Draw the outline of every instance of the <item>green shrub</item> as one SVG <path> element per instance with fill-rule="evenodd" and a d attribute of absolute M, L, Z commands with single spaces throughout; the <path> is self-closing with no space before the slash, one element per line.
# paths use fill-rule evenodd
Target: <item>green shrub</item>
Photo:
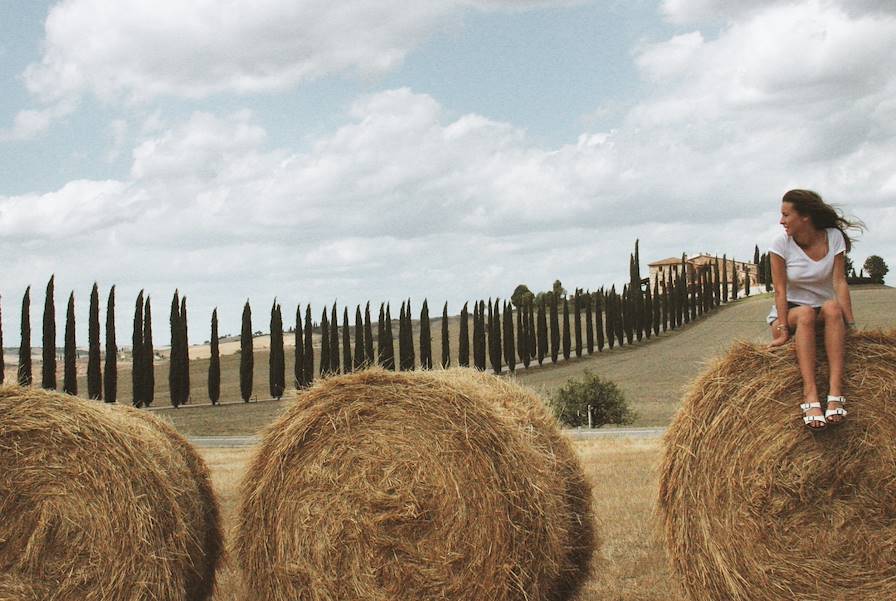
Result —
<path fill-rule="evenodd" d="M 566 426 L 589 426 L 588 412 L 590 408 L 593 427 L 599 427 L 605 424 L 631 424 L 637 417 L 637 413 L 630 409 L 622 391 L 612 382 L 605 380 L 587 370 L 581 379 L 571 379 L 551 396 L 551 405 L 558 420 Z"/>

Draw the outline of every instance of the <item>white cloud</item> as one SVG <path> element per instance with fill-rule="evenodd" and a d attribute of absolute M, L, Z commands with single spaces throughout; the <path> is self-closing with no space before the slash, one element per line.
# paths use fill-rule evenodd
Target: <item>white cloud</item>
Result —
<path fill-rule="evenodd" d="M 0 141 L 10 141 L 31 140 L 45 133 L 55 121 L 72 113 L 75 109 L 77 103 L 70 98 L 40 109 L 27 109 L 19 111 L 14 118 L 12 128 L 0 130 Z"/>

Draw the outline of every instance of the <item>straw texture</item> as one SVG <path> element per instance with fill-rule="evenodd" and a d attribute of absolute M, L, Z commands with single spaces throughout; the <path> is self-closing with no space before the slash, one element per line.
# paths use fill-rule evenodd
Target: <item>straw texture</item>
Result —
<path fill-rule="evenodd" d="M 800 420 L 801 382 L 792 346 L 774 349 L 739 342 L 694 383 L 665 438 L 660 478 L 659 510 L 673 569 L 688 599 L 745 601 L 798 600 L 802 601 L 896 599 L 896 334 L 864 331 L 847 338 L 845 390 L 849 415 L 841 425 L 810 433 Z M 817 375 L 820 395 L 827 394 L 827 362 L 820 348 Z"/>
<path fill-rule="evenodd" d="M 0 597 L 70 601 L 116 600 L 203 601 L 210 597 L 222 546 L 217 507 L 203 461 L 171 427 L 148 414 L 126 407 L 117 407 L 43 390 L 1 387 L 0 396 L 0 542 Z"/>
<path fill-rule="evenodd" d="M 323 380 L 307 391 L 269 429 L 242 482 L 235 552 L 243 574 L 246 600 L 381 601 L 431 599 L 491 601 L 568 599 L 581 583 L 594 547 L 590 492 L 573 453 L 537 400 L 517 387 L 475 375 L 469 370 L 394 373 L 376 369 Z"/>

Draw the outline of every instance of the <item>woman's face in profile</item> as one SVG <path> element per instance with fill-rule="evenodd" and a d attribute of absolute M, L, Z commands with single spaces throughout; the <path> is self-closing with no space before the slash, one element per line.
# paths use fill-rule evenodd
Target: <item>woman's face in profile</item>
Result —
<path fill-rule="evenodd" d="M 781 211 L 781 218 L 779 222 L 784 228 L 786 233 L 791 236 L 805 227 L 808 222 L 808 217 L 804 217 L 799 214 L 790 202 L 782 202 Z"/>

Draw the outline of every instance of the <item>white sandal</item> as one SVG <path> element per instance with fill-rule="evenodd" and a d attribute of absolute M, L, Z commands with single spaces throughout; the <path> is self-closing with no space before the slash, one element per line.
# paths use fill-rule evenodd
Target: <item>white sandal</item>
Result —
<path fill-rule="evenodd" d="M 832 424 L 839 424 L 843 422 L 848 412 L 843 407 L 846 403 L 846 400 L 844 396 L 837 396 L 827 395 L 827 403 L 834 402 L 840 403 L 841 407 L 832 409 L 826 409 L 825 414 L 825 422 Z M 833 416 L 842 416 L 839 420 L 835 421 L 828 419 Z"/>
<path fill-rule="evenodd" d="M 826 428 L 827 422 L 825 415 L 804 415 L 803 419 L 806 426 L 811 430 L 820 430 Z M 811 403 L 804 403 L 800 404 L 800 407 L 805 414 L 811 409 L 821 409 L 821 402 L 813 402 Z M 820 426 L 813 426 L 812 422 L 820 423 Z"/>

